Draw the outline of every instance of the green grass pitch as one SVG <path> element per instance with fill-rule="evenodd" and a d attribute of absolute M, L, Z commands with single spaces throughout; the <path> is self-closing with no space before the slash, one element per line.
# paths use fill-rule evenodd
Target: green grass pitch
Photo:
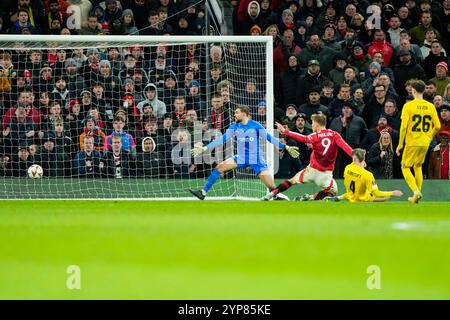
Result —
<path fill-rule="evenodd" d="M 0 201 L 0 299 L 356 299 L 450 299 L 450 218 L 449 203 L 423 202 L 417 205 L 401 202 L 371 204 L 321 203 L 217 201 Z M 69 290 L 66 286 L 69 265 L 78 265 L 81 271 L 81 290 Z M 379 266 L 381 289 L 367 289 L 367 268 L 371 265 Z"/>

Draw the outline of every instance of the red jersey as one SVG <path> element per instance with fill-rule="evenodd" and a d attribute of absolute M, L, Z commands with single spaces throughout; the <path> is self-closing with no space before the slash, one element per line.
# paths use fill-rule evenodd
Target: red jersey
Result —
<path fill-rule="evenodd" d="M 329 129 L 325 129 L 318 132 L 313 133 L 307 136 L 285 130 L 283 134 L 293 139 L 300 142 L 312 145 L 312 152 L 310 160 L 310 167 L 311 167 L 320 171 L 333 171 L 338 151 L 338 147 L 345 151 L 352 158 L 352 149 L 337 132 Z"/>

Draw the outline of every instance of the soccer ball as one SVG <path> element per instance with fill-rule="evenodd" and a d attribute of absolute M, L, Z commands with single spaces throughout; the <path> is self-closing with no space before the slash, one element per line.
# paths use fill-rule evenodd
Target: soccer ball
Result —
<path fill-rule="evenodd" d="M 41 178 L 43 175 L 43 170 L 41 166 L 36 164 L 32 164 L 28 169 L 28 176 L 33 179 Z"/>

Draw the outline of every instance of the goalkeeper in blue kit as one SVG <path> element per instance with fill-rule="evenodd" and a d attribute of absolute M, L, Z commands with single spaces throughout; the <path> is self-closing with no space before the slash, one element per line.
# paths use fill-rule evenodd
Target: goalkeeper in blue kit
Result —
<path fill-rule="evenodd" d="M 223 161 L 214 169 L 201 190 L 188 190 L 199 199 L 203 200 L 208 192 L 216 181 L 226 172 L 238 168 L 243 168 L 250 167 L 266 186 L 271 192 L 275 187 L 273 178 L 269 173 L 267 164 L 264 159 L 264 155 L 260 137 L 263 141 L 267 140 L 281 149 L 285 149 L 292 157 L 297 158 L 299 154 L 297 147 L 287 146 L 269 134 L 261 124 L 249 118 L 249 108 L 244 106 L 240 106 L 235 109 L 234 115 L 236 122 L 230 126 L 224 135 L 220 138 L 213 141 L 206 146 L 197 147 L 192 150 L 192 155 L 197 156 L 208 150 L 212 150 L 218 146 L 223 144 L 235 136 L 237 143 L 237 154 Z"/>

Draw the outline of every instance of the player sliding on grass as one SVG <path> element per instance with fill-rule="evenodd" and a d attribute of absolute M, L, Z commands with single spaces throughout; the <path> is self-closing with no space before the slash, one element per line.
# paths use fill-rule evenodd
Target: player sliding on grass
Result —
<path fill-rule="evenodd" d="M 413 80 L 411 84 L 414 99 L 403 106 L 401 117 L 400 140 L 396 152 L 399 157 L 405 143 L 402 158 L 402 173 L 408 185 L 413 192 L 413 196 L 408 198 L 408 201 L 412 203 L 418 203 L 422 196 L 421 190 L 423 181 L 422 166 L 428 151 L 429 146 L 435 134 L 439 132 L 441 126 L 435 106 L 431 103 L 423 99 L 423 93 L 425 90 L 425 83 L 420 80 Z M 413 175 L 410 168 L 414 168 L 414 175 Z"/>
<path fill-rule="evenodd" d="M 236 108 L 234 116 L 237 123 L 232 124 L 222 137 L 213 141 L 206 146 L 197 147 L 192 150 L 192 155 L 197 156 L 208 150 L 212 150 L 218 146 L 223 144 L 231 138 L 236 137 L 237 143 L 237 154 L 221 162 L 212 172 L 202 190 L 189 190 L 192 194 L 201 200 L 203 200 L 210 189 L 217 180 L 226 172 L 233 169 L 251 167 L 255 173 L 259 176 L 263 183 L 272 191 L 275 187 L 273 178 L 268 171 L 268 167 L 264 159 L 264 154 L 261 148 L 265 144 L 261 144 L 260 138 L 266 140 L 282 149 L 284 148 L 294 159 L 299 156 L 298 148 L 289 146 L 282 143 L 268 133 L 260 123 L 249 118 L 249 107 L 240 106 Z"/>
<path fill-rule="evenodd" d="M 352 202 L 379 202 L 388 200 L 392 196 L 400 197 L 404 194 L 398 190 L 384 192 L 379 190 L 374 178 L 373 174 L 365 169 L 366 165 L 365 159 L 366 151 L 362 149 L 358 148 L 353 150 L 353 160 L 352 164 L 347 165 L 344 172 L 344 184 L 346 189 L 346 193 L 337 197 L 328 197 L 324 200 L 331 201 L 338 201 L 346 199 Z"/>
<path fill-rule="evenodd" d="M 337 194 L 337 185 L 333 177 L 333 171 L 335 162 L 338 152 L 338 147 L 345 151 L 351 158 L 352 154 L 352 149 L 337 132 L 326 128 L 326 115 L 322 113 L 311 115 L 313 133 L 307 136 L 292 132 L 284 128 L 281 124 L 276 123 L 278 130 L 286 136 L 303 143 L 312 145 L 312 152 L 309 165 L 289 180 L 284 181 L 276 188 L 263 198 L 269 201 L 279 193 L 288 189 L 293 185 L 297 183 L 302 184 L 308 182 L 314 182 L 317 186 L 321 188 L 321 191 L 311 197 L 307 196 L 301 200 L 321 200 L 328 196 L 333 196 Z"/>

